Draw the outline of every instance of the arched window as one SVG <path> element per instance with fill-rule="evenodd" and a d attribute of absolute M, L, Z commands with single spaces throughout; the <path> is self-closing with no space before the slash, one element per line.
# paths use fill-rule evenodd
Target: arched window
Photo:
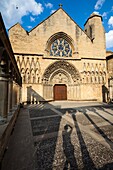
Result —
<path fill-rule="evenodd" d="M 67 57 L 72 57 L 72 49 L 69 43 L 63 38 L 59 38 L 55 40 L 54 40 L 50 47 L 50 56 L 54 56 Z"/>
<path fill-rule="evenodd" d="M 21 70 L 22 83 L 25 83 L 25 71 L 23 67 Z"/>
<path fill-rule="evenodd" d="M 30 72 L 28 68 L 26 70 L 25 76 L 26 80 L 25 81 L 26 83 L 30 83 Z"/>

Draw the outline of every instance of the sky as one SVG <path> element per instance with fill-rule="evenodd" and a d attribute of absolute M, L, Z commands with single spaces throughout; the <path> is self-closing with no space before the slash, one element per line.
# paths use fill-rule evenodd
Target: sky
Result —
<path fill-rule="evenodd" d="M 84 30 L 84 24 L 88 17 L 94 12 L 102 16 L 103 20 L 103 25 L 105 30 L 106 42 L 106 49 L 110 51 L 113 51 L 113 0 L 63 0 L 0 0 L 0 11 L 1 13 L 7 30 L 12 26 L 19 22 L 24 29 L 28 32 L 42 21 L 45 20 L 45 19 L 59 8 L 59 4 L 62 4 L 62 7 L 75 22 Z"/>

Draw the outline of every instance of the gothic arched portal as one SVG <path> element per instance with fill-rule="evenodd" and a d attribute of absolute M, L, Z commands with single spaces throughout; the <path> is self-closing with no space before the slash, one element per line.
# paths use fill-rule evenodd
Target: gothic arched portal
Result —
<path fill-rule="evenodd" d="M 44 93 L 44 98 L 47 99 L 52 98 L 50 99 L 55 99 L 57 94 L 55 94 L 55 88 L 57 88 L 56 92 L 59 93 L 60 93 L 61 87 L 65 92 L 65 86 L 67 90 L 66 91 L 67 94 L 63 94 L 67 97 L 65 97 L 62 94 L 62 99 L 60 95 L 59 100 L 68 99 L 69 99 L 71 95 L 71 97 L 76 96 L 78 95 L 76 94 L 75 94 L 80 83 L 80 75 L 78 71 L 73 65 L 66 61 L 62 60 L 58 61 L 57 61 L 50 65 L 48 67 L 45 71 L 43 75 L 43 79 Z M 58 101 L 58 98 L 57 99 Z"/>

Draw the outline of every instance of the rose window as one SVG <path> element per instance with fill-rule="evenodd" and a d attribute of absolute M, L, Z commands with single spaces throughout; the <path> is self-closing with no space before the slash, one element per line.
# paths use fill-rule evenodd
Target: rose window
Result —
<path fill-rule="evenodd" d="M 61 38 L 58 39 L 57 39 L 51 44 L 50 51 L 50 56 L 55 56 L 66 57 L 64 56 L 68 57 L 72 57 L 72 50 L 70 45 L 65 39 Z"/>

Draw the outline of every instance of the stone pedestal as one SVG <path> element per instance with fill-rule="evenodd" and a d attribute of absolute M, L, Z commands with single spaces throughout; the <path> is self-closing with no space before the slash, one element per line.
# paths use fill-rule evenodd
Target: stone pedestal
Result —
<path fill-rule="evenodd" d="M 8 111 L 7 113 L 8 109 L 8 79 L 4 77 L 0 76 L 0 124 L 5 123 L 7 119 L 7 115 Z"/>

